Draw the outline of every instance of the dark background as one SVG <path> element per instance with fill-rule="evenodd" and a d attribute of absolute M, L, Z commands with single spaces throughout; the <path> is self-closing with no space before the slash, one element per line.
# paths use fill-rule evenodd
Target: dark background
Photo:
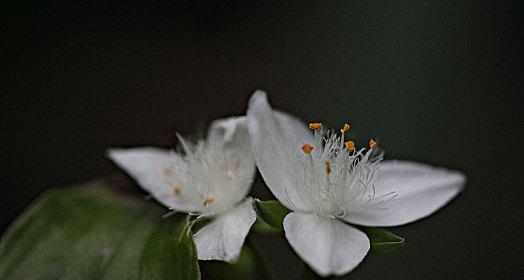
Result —
<path fill-rule="evenodd" d="M 78 4 L 67 1 L 41 1 L 46 3 L 0 3 L 1 17 L 1 196 L 0 229 L 4 230 L 23 209 L 45 189 L 64 186 L 120 172 L 104 156 L 105 148 L 115 146 L 174 146 L 174 131 L 190 134 L 214 118 L 245 113 L 249 95 L 257 88 L 267 89 L 273 106 L 289 111 L 308 121 L 321 120 L 336 128 L 348 120 L 360 144 L 372 136 L 379 138 L 388 158 L 410 159 L 462 170 L 468 175 L 467 189 L 449 205 L 429 218 L 391 230 L 407 239 L 408 244 L 399 250 L 370 254 L 350 276 L 356 279 L 383 279 L 516 278 L 522 274 L 522 200 L 523 194 L 521 133 L 523 104 L 521 100 L 523 35 L 519 22 L 523 13 L 521 7 L 508 2 L 412 1 L 377 2 L 373 1 L 333 1 L 236 5 L 224 2 L 209 3 L 184 1 L 166 4 L 132 0 L 125 4 L 100 1 Z M 273 260 L 279 272 L 291 279 L 299 263 L 282 237 L 268 237 L 263 243 L 275 255 Z M 258 177 L 254 195 L 271 199 Z"/>

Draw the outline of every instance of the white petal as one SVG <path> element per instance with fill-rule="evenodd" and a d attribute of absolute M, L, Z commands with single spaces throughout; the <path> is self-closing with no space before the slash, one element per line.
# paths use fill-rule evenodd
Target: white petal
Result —
<path fill-rule="evenodd" d="M 376 192 L 375 198 L 393 191 L 399 194 L 390 201 L 384 203 L 379 207 L 371 207 L 349 210 L 344 219 L 352 223 L 370 226 L 394 226 L 406 224 L 428 216 L 445 205 L 457 195 L 462 190 L 466 180 L 465 175 L 461 172 L 440 168 L 434 167 L 424 164 L 407 161 L 385 161 L 380 163 L 380 171 L 384 173 L 375 186 Z"/>
<path fill-rule="evenodd" d="M 296 180 L 292 174 L 294 158 L 300 153 L 301 143 L 312 142 L 312 137 L 310 132 L 305 128 L 305 124 L 299 120 L 287 114 L 274 111 L 268 103 L 266 94 L 261 91 L 256 91 L 250 99 L 247 115 L 248 119 L 248 129 L 252 147 L 253 154 L 260 172 L 270 190 L 280 202 L 289 208 L 297 210 L 309 210 L 309 206 L 301 200 L 296 188 Z"/>
<path fill-rule="evenodd" d="M 307 126 L 305 122 L 297 117 L 280 110 L 273 109 L 273 113 L 278 122 L 280 123 L 281 129 L 283 129 L 286 137 L 290 140 L 290 145 L 289 149 L 295 153 L 301 153 L 301 146 L 306 143 L 313 144 L 314 140 L 313 135 L 311 131 Z"/>
<path fill-rule="evenodd" d="M 207 225 L 194 236 L 194 240 L 196 247 L 199 260 L 223 260 L 229 262 L 235 262 L 239 255 L 245 239 L 252 225 L 256 219 L 256 213 L 252 206 L 253 200 L 248 197 L 241 205 L 227 212 L 218 215 L 216 219 Z"/>
<path fill-rule="evenodd" d="M 165 177 L 163 173 L 166 166 L 170 166 L 180 160 L 178 156 L 175 152 L 151 147 L 145 147 L 141 148 L 121 149 L 108 149 L 107 156 L 121 168 L 127 172 L 142 188 L 150 193 L 154 198 L 167 207 L 182 211 L 199 211 L 202 207 L 199 201 L 192 202 L 190 201 L 180 201 L 175 204 L 175 200 L 172 195 L 172 186 L 166 184 Z"/>
<path fill-rule="evenodd" d="M 239 165 L 237 170 L 235 173 L 236 179 L 245 184 L 240 184 L 246 188 L 240 190 L 244 193 L 239 196 L 243 199 L 249 191 L 256 169 L 254 157 L 252 156 L 247 126 L 247 119 L 244 115 L 243 117 L 232 117 L 213 121 L 208 132 L 208 144 L 214 146 L 214 148 L 225 151 L 233 161 L 237 161 Z"/>
<path fill-rule="evenodd" d="M 294 212 L 287 215 L 283 222 L 286 237 L 298 255 L 320 275 L 324 277 L 330 275 L 342 275 L 347 273 L 354 269 L 363 259 L 369 250 L 370 246 L 369 240 L 365 234 L 359 230 L 338 220 L 325 217 L 317 217 L 312 214 L 303 214 Z"/>
<path fill-rule="evenodd" d="M 214 120 L 209 127 L 208 134 L 208 142 L 215 142 L 224 145 L 232 144 L 235 145 L 244 145 L 247 140 L 243 140 L 245 139 L 240 136 L 247 136 L 246 117 L 242 116 L 238 117 L 232 117 L 221 119 Z M 236 143 L 238 141 L 241 143 Z"/>

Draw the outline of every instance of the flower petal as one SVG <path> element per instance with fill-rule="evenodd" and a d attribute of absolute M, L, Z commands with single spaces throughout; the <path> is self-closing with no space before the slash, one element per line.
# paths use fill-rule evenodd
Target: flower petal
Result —
<path fill-rule="evenodd" d="M 336 275 L 342 275 L 347 273 L 354 269 L 363 259 L 369 250 L 370 246 L 369 240 L 365 234 L 359 230 L 338 220 L 324 217 L 317 217 L 312 214 L 304 214 L 293 212 L 286 216 L 284 220 L 284 228 L 286 237 L 297 254 L 321 276 Z"/>
<path fill-rule="evenodd" d="M 223 146 L 232 145 L 236 146 L 245 144 L 245 142 L 249 143 L 248 140 L 244 139 L 243 136 L 247 137 L 246 116 L 241 116 L 239 117 L 232 117 L 214 120 L 209 127 L 208 134 L 208 141 L 211 142 L 217 143 Z"/>
<path fill-rule="evenodd" d="M 170 166 L 181 160 L 175 152 L 151 147 L 144 147 L 142 148 L 118 149 L 109 149 L 107 155 L 111 160 L 130 175 L 143 189 L 147 191 L 157 200 L 166 207 L 182 211 L 199 211 L 202 207 L 199 201 L 180 200 L 176 204 L 172 194 L 172 186 L 166 183 L 165 178 L 166 166 Z"/>
<path fill-rule="evenodd" d="M 244 183 L 240 186 L 243 186 L 242 193 L 239 197 L 244 198 L 249 191 L 256 169 L 254 157 L 252 156 L 247 126 L 247 118 L 243 116 L 241 117 L 232 117 L 213 121 L 208 132 L 208 144 L 219 150 L 226 152 L 231 159 L 232 163 L 232 167 L 237 170 L 234 172 L 236 180 Z"/>
<path fill-rule="evenodd" d="M 307 126 L 305 122 L 297 117 L 280 110 L 273 109 L 273 113 L 280 125 L 285 131 L 286 136 L 289 140 L 290 147 L 287 148 L 294 153 L 302 153 L 300 148 L 303 144 L 308 143 L 312 144 L 314 142 L 314 138 L 312 132 Z"/>
<path fill-rule="evenodd" d="M 297 119 L 287 114 L 273 110 L 268 103 L 266 94 L 261 91 L 256 91 L 250 99 L 247 115 L 248 119 L 248 128 L 253 154 L 260 172 L 267 185 L 272 192 L 282 204 L 289 208 L 297 210 L 309 210 L 309 206 L 304 203 L 296 189 L 296 180 L 292 174 L 294 158 L 299 155 L 301 143 L 312 142 L 312 138 L 311 134 L 305 127 L 304 123 Z"/>
<path fill-rule="evenodd" d="M 436 211 L 445 205 L 451 200 L 462 190 L 466 180 L 465 175 L 460 172 L 431 166 L 424 164 L 407 161 L 385 161 L 380 163 L 379 167 L 382 175 L 375 186 L 376 193 L 375 198 L 392 192 L 396 192 L 397 196 L 386 196 L 379 207 L 366 207 L 350 209 L 344 219 L 352 223 L 369 226 L 397 226 L 412 222 L 425 217 Z"/>
<path fill-rule="evenodd" d="M 195 234 L 194 240 L 197 250 L 199 260 L 223 260 L 229 262 L 235 262 L 239 255 L 245 239 L 252 225 L 256 219 L 256 213 L 252 206 L 253 200 L 248 197 L 243 203 L 236 208 L 222 214 L 218 215 L 216 219 Z"/>

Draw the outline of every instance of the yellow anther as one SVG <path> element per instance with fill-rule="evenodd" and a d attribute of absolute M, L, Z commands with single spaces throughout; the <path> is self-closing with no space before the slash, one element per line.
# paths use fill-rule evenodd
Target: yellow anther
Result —
<path fill-rule="evenodd" d="M 351 151 L 355 149 L 355 145 L 354 141 L 349 140 L 349 141 L 344 142 L 345 148 L 349 151 Z"/>
<path fill-rule="evenodd" d="M 350 128 L 349 124 L 345 123 L 342 129 L 340 129 L 341 133 L 343 134 L 347 132 L 347 130 L 348 132 Z"/>
<path fill-rule="evenodd" d="M 173 175 L 173 173 L 169 168 L 165 167 L 162 170 L 163 175 L 168 177 Z"/>
<path fill-rule="evenodd" d="M 323 127 L 322 123 L 310 123 L 309 126 L 310 129 L 314 130 L 321 129 Z"/>
<path fill-rule="evenodd" d="M 328 174 L 331 173 L 331 165 L 329 161 L 325 161 L 325 165 L 326 171 Z"/>
<path fill-rule="evenodd" d="M 214 202 L 214 199 L 211 197 L 209 197 L 202 201 L 203 206 L 208 206 L 209 204 Z"/>
<path fill-rule="evenodd" d="M 372 138 L 369 142 L 369 145 L 371 149 L 372 149 L 376 148 L 377 144 Z"/>
<path fill-rule="evenodd" d="M 302 147 L 303 152 L 307 154 L 310 154 L 314 148 L 312 148 L 314 147 L 308 144 L 304 144 Z"/>
<path fill-rule="evenodd" d="M 180 196 L 181 192 L 181 188 L 178 186 L 174 186 L 172 190 L 172 193 L 176 196 Z"/>

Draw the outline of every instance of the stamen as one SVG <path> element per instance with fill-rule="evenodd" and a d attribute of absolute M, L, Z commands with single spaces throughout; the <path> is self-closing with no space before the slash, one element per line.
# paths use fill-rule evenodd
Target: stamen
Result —
<path fill-rule="evenodd" d="M 173 186 L 172 193 L 176 196 L 180 196 L 181 192 L 181 188 L 179 186 L 175 186 L 174 188 Z"/>
<path fill-rule="evenodd" d="M 310 123 L 309 126 L 310 129 L 315 130 L 321 129 L 323 127 L 322 123 Z"/>
<path fill-rule="evenodd" d="M 342 129 L 340 129 L 341 133 L 343 134 L 347 132 L 347 130 L 348 132 L 350 128 L 349 124 L 345 123 Z"/>
<path fill-rule="evenodd" d="M 329 161 L 325 161 L 325 167 L 326 171 L 328 174 L 331 173 L 331 165 Z"/>
<path fill-rule="evenodd" d="M 349 140 L 349 141 L 344 142 L 345 148 L 349 151 L 353 151 L 355 149 L 355 145 L 354 141 Z"/>
<path fill-rule="evenodd" d="M 307 154 L 310 154 L 314 148 L 312 148 L 314 147 L 308 144 L 304 144 L 302 147 L 303 152 Z"/>
<path fill-rule="evenodd" d="M 294 197 L 298 198 L 306 204 L 310 205 L 315 215 L 334 217 L 344 217 L 356 207 L 364 207 L 385 208 L 389 200 L 394 198 L 394 193 L 383 197 L 376 197 L 375 183 L 379 176 L 377 163 L 383 156 L 372 149 L 379 149 L 377 141 L 368 138 L 370 148 L 364 147 L 357 151 L 355 140 L 346 139 L 352 127 L 346 122 L 340 129 L 341 135 L 337 131 L 330 130 L 326 132 L 321 123 L 311 123 L 308 127 L 314 131 L 314 142 L 306 144 L 302 143 L 302 151 L 306 154 L 296 159 L 297 167 L 293 166 L 293 174 L 296 178 L 299 191 L 291 197 L 285 190 L 290 206 L 294 201 Z M 346 207 L 347 199 L 351 204 L 351 208 Z M 311 152 L 315 149 L 315 155 Z"/>
<path fill-rule="evenodd" d="M 214 202 L 214 199 L 211 197 L 209 197 L 202 201 L 203 206 L 208 206 L 209 204 Z"/>
<path fill-rule="evenodd" d="M 374 140 L 375 139 L 371 139 L 369 142 L 369 145 L 371 149 L 372 149 L 376 148 L 377 144 Z"/>

